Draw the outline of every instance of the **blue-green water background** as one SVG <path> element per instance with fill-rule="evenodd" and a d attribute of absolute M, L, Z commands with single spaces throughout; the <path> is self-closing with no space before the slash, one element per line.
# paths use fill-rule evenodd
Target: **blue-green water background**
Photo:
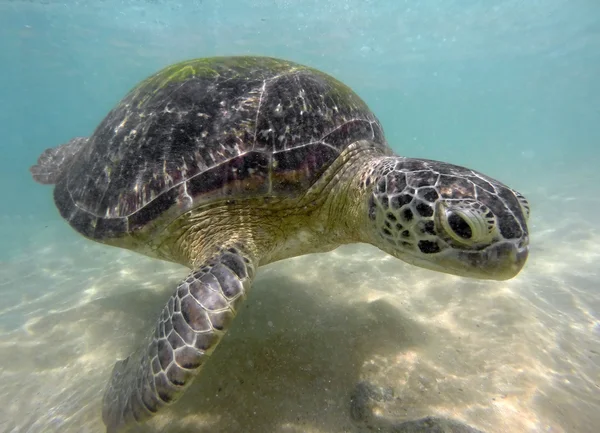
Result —
<path fill-rule="evenodd" d="M 600 3 L 593 0 L 515 0 L 329 1 L 301 0 L 109 1 L 0 1 L 0 217 L 0 261 L 6 276 L 16 260 L 21 265 L 43 247 L 42 234 L 48 225 L 57 229 L 62 237 L 53 237 L 51 242 L 72 242 L 79 237 L 60 221 L 52 201 L 50 188 L 34 184 L 27 170 L 42 151 L 78 135 L 89 135 L 111 107 L 137 82 L 166 65 L 185 58 L 235 54 L 255 54 L 277 56 L 312 65 L 336 76 L 355 89 L 380 118 L 391 146 L 400 154 L 450 161 L 476 169 L 504 181 L 532 199 L 532 256 L 542 257 L 555 245 L 570 245 L 569 255 L 582 254 L 580 262 L 588 265 L 585 284 L 571 283 L 582 292 L 598 295 L 597 253 L 586 253 L 589 239 L 597 239 L 600 169 Z M 43 292 L 40 287 L 17 287 L 6 282 L 2 285 L 0 327 L 17 329 L 27 317 L 11 307 L 21 302 L 19 292 Z M 599 301 L 591 302 L 592 328 L 600 339 Z M 591 377 L 600 384 L 597 357 L 588 365 Z M 555 297 L 543 307 L 560 309 L 563 298 Z M 557 229 L 535 247 L 541 226 L 547 232 Z M 573 312 L 572 323 L 581 319 Z"/>

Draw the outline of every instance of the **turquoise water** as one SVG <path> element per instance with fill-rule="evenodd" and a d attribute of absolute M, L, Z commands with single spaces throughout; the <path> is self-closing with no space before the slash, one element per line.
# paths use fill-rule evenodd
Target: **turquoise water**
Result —
<path fill-rule="evenodd" d="M 367 428 L 350 416 L 349 397 L 358 381 L 390 386 L 397 398 L 374 404 L 371 423 L 388 426 L 430 415 L 454 418 L 488 432 L 596 432 L 600 421 L 600 231 L 597 223 L 600 210 L 600 4 L 592 1 L 293 1 L 289 0 L 229 1 L 0 1 L 0 127 L 2 131 L 0 169 L 3 198 L 0 202 L 0 432 L 103 432 L 99 413 L 102 391 L 115 360 L 126 356 L 155 318 L 185 269 L 83 240 L 58 217 L 49 188 L 35 184 L 27 171 L 42 151 L 78 135 L 89 135 L 111 107 L 138 81 L 172 62 L 194 57 L 235 54 L 272 55 L 312 65 L 339 78 L 358 92 L 381 120 L 389 142 L 399 154 L 447 161 L 477 169 L 514 187 L 528 198 L 532 207 L 530 260 L 522 273 L 511 282 L 479 282 L 442 275 L 405 265 L 368 246 L 347 246 L 328 254 L 299 257 L 262 269 L 249 304 L 203 374 L 181 401 L 140 431 L 189 432 L 355 432 Z"/>

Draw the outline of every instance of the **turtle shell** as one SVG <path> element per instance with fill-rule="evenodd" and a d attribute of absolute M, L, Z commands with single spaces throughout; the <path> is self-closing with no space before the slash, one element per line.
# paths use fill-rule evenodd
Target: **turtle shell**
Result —
<path fill-rule="evenodd" d="M 170 66 L 141 82 L 104 118 L 55 187 L 55 201 L 62 216 L 83 235 L 99 240 L 118 236 L 144 227 L 168 213 L 169 221 L 197 206 L 210 201 L 262 196 L 280 196 L 295 197 L 306 191 L 346 147 L 358 140 L 367 139 L 383 147 L 387 147 L 380 123 L 361 99 L 350 88 L 325 73 L 292 62 L 266 57 L 217 57 L 186 61 Z"/>

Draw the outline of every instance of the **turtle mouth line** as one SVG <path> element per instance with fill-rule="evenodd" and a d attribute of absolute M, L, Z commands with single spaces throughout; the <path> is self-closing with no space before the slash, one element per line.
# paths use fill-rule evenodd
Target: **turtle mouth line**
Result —
<path fill-rule="evenodd" d="M 464 267 L 462 270 L 475 277 L 496 280 L 507 280 L 516 276 L 522 269 L 527 259 L 529 250 L 528 245 L 520 247 L 516 244 L 512 242 L 503 242 L 492 247 L 477 254 L 459 254 L 459 264 L 458 269 L 462 268 L 461 263 Z"/>
<path fill-rule="evenodd" d="M 507 280 L 516 276 L 521 271 L 527 259 L 529 250 L 529 245 L 519 247 L 511 242 L 504 242 L 482 251 L 457 253 L 453 251 L 444 251 L 437 254 L 432 254 L 431 257 L 407 254 L 398 258 L 412 265 L 431 270 L 463 277 L 493 280 Z"/>

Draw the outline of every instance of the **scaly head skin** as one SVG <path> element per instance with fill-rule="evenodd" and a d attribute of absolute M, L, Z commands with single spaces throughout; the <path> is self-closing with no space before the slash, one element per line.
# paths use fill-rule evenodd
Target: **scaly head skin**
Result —
<path fill-rule="evenodd" d="M 516 276 L 524 265 L 528 254 L 528 228 L 529 206 L 527 200 L 519 193 L 497 181 L 470 169 L 436 161 L 398 157 L 385 157 L 371 161 L 362 179 L 362 185 L 366 192 L 367 229 L 363 235 L 365 241 L 410 264 L 437 271 L 463 276 L 484 279 L 505 280 Z"/>

